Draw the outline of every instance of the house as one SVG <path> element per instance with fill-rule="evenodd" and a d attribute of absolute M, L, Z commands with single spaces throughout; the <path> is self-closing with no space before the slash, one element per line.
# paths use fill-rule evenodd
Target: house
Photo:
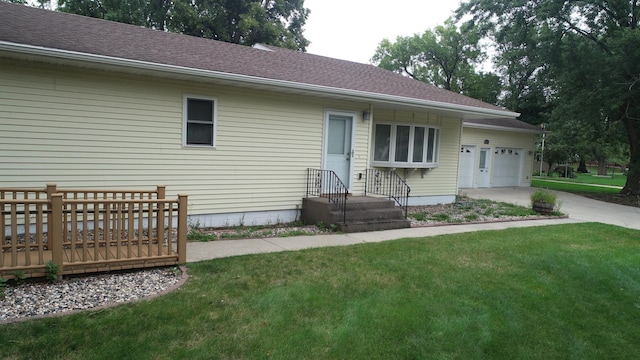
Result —
<path fill-rule="evenodd" d="M 409 204 L 453 203 L 458 190 L 460 146 L 475 146 L 474 151 L 480 154 L 485 147 L 476 140 L 488 138 L 496 160 L 502 149 L 520 151 L 522 172 L 517 185 L 526 185 L 533 142 L 503 127 L 480 127 L 479 120 L 510 121 L 519 114 L 372 66 L 262 45 L 249 47 L 148 29 L 125 24 L 0 2 L 0 187 L 41 187 L 46 183 L 57 183 L 60 187 L 126 188 L 165 184 L 168 194 L 189 193 L 189 214 L 193 222 L 205 226 L 264 224 L 297 220 L 308 189 L 308 169 L 333 170 L 353 197 L 365 194 L 367 169 L 385 170 L 399 175 L 410 188 Z M 493 186 L 507 184 L 495 170 Z M 496 140 L 482 133 L 495 132 Z"/>
<path fill-rule="evenodd" d="M 513 118 L 489 118 L 485 119 L 464 119 L 463 124 L 463 130 L 461 142 L 458 177 L 458 188 L 476 188 L 518 186 L 530 186 L 535 148 L 536 135 L 541 134 L 541 129 L 529 124 Z"/>

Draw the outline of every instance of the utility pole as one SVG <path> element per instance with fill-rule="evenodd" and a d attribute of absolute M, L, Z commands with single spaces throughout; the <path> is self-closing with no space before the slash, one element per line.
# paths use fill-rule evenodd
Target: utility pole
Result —
<path fill-rule="evenodd" d="M 541 147 L 540 166 L 540 170 L 539 175 L 542 176 L 543 162 L 544 151 L 545 139 L 545 124 L 543 123 L 540 125 L 543 132 L 542 133 L 542 143 Z"/>

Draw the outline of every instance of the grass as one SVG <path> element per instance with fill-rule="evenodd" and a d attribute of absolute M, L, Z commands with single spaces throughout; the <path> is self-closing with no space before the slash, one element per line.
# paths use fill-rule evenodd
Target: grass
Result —
<path fill-rule="evenodd" d="M 640 358 L 640 274 L 639 231 L 601 224 L 574 224 L 568 225 L 501 230 L 402 240 L 371 244 L 229 258 L 189 264 L 190 279 L 181 289 L 160 298 L 108 309 L 0 326 L 0 358 L 17 359 L 177 359 L 401 359 L 416 358 L 459 359 Z"/>
<path fill-rule="evenodd" d="M 626 182 L 626 176 L 621 173 L 614 173 L 613 176 L 609 175 L 605 177 L 601 176 L 596 176 L 596 169 L 591 173 L 586 173 L 586 174 L 574 172 L 574 174 L 578 176 L 575 178 L 567 178 L 559 177 L 555 174 L 551 177 L 546 176 L 538 177 L 538 179 L 542 180 L 546 180 L 563 181 L 575 183 L 594 184 L 602 185 L 617 186 L 623 187 Z"/>
<path fill-rule="evenodd" d="M 544 179 L 533 178 L 531 182 L 531 187 L 545 188 L 545 189 L 569 192 L 578 193 L 605 193 L 616 194 L 620 192 L 620 189 L 597 186 L 587 185 L 589 184 L 577 183 L 568 181 L 558 182 L 545 181 Z"/>

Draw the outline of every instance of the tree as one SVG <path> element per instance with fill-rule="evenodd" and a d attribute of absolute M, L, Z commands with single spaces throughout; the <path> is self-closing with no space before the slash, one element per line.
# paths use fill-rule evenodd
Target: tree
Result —
<path fill-rule="evenodd" d="M 479 64 L 485 57 L 480 45 L 478 36 L 472 31 L 459 30 L 452 19 L 448 19 L 443 26 L 437 26 L 432 30 L 427 30 L 422 34 L 405 37 L 397 37 L 394 43 L 385 38 L 381 41 L 372 58 L 372 62 L 385 69 L 406 75 L 415 79 L 492 103 L 496 103 L 500 91 L 499 80 L 493 73 L 475 73 L 475 65 Z"/>
<path fill-rule="evenodd" d="M 606 122 L 614 127 L 618 122 L 624 130 L 630 155 L 630 168 L 622 194 L 640 196 L 640 46 L 640 32 L 638 25 L 640 10 L 638 0 L 576 0 L 572 1 L 540 0 L 508 0 L 497 2 L 490 0 L 470 0 L 459 8 L 458 15 L 469 14 L 473 16 L 472 23 L 480 28 L 489 29 L 495 34 L 506 33 L 521 35 L 526 31 L 537 34 L 540 41 L 536 43 L 546 50 L 541 52 L 548 64 L 549 75 L 554 81 L 550 89 L 558 104 L 565 104 L 572 109 L 573 119 L 579 122 L 581 128 L 594 128 L 594 124 Z M 568 69 L 578 69 L 582 67 L 597 69 L 598 78 L 591 80 L 579 91 L 569 91 L 580 89 L 575 82 L 577 76 L 565 77 L 561 74 Z M 568 63 L 566 54 L 570 51 L 580 50 L 584 54 L 587 48 L 594 57 L 573 56 Z M 522 20 L 527 27 L 516 26 Z M 577 106 L 581 102 L 590 105 L 585 107 Z M 537 71 L 531 66 L 530 71 Z"/>
<path fill-rule="evenodd" d="M 303 27 L 310 11 L 304 7 L 304 0 L 149 0 L 59 0 L 60 11 L 164 30 L 240 44 L 249 45 L 260 43 L 304 51 L 310 42 L 303 35 Z"/>

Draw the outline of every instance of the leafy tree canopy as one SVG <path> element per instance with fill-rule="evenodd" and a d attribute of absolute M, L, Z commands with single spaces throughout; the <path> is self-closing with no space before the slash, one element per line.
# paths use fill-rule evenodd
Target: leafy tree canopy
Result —
<path fill-rule="evenodd" d="M 164 30 L 240 44 L 249 45 L 260 43 L 304 51 L 310 42 L 303 36 L 303 27 L 310 11 L 304 7 L 304 0 L 135 0 L 59 0 L 58 10 L 71 13 Z"/>
<path fill-rule="evenodd" d="M 615 142 L 621 130 L 626 136 L 630 157 L 630 168 L 623 194 L 640 196 L 640 54 L 639 5 L 637 0 L 527 0 L 506 0 L 497 2 L 492 0 L 470 0 L 462 4 L 458 12 L 458 19 L 470 14 L 472 19 L 467 26 L 475 28 L 478 33 L 494 39 L 498 45 L 503 65 L 514 70 L 514 79 L 522 78 L 521 86 L 513 88 L 512 96 L 522 98 L 522 94 L 534 94 L 530 90 L 535 89 L 538 94 L 555 105 L 547 113 L 553 122 L 574 122 L 577 127 L 594 136 L 586 136 L 586 142 L 595 146 L 595 140 L 604 142 L 605 147 L 615 148 Z"/>
<path fill-rule="evenodd" d="M 491 73 L 476 73 L 475 66 L 484 60 L 485 56 L 479 43 L 479 38 L 475 32 L 470 32 L 458 29 L 452 19 L 448 19 L 443 26 L 438 26 L 421 34 L 405 37 L 397 37 L 395 42 L 385 39 L 381 41 L 371 61 L 383 68 L 407 75 L 415 79 L 436 85 L 445 89 L 462 93 L 492 103 L 496 103 L 500 90 L 499 78 Z"/>

